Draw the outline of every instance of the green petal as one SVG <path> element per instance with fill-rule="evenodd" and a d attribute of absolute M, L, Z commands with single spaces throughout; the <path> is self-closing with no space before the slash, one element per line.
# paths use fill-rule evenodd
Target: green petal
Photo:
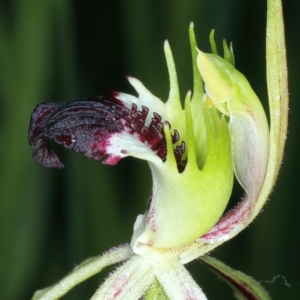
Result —
<path fill-rule="evenodd" d="M 239 300 L 272 300 L 268 294 L 265 290 L 260 284 L 250 277 L 238 271 L 232 269 L 216 259 L 209 256 L 204 256 L 199 258 L 202 262 L 208 266 L 223 280 L 230 285 L 233 290 L 235 298 Z"/>

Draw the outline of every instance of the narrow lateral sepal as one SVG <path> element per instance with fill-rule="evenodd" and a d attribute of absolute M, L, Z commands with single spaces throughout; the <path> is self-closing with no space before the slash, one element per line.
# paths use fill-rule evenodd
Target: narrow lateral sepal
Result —
<path fill-rule="evenodd" d="M 233 290 L 234 295 L 236 299 L 241 300 L 271 300 L 270 296 L 266 291 L 260 284 L 250 277 L 225 265 L 225 264 L 210 256 L 205 255 L 199 258 L 204 264 L 208 266 L 223 280 L 229 285 L 230 285 Z"/>
<path fill-rule="evenodd" d="M 59 299 L 77 285 L 92 276 L 100 272 L 104 268 L 110 265 L 118 263 L 128 259 L 132 254 L 132 250 L 128 244 L 126 244 L 112 249 L 100 256 L 92 257 L 85 260 L 71 271 L 71 272 L 55 284 L 51 286 L 41 290 L 36 291 L 33 296 L 31 300 L 52 300 Z"/>

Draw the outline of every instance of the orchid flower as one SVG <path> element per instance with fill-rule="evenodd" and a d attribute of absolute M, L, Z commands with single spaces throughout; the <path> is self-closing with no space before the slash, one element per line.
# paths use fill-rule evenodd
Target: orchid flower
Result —
<path fill-rule="evenodd" d="M 112 264 L 123 262 L 102 284 L 91 299 L 180 299 L 206 299 L 205 295 L 183 265 L 193 260 L 199 258 L 223 277 L 246 299 L 269 299 L 267 293 L 249 277 L 232 270 L 206 254 L 244 229 L 258 214 L 271 192 L 280 166 L 286 133 L 287 99 L 285 56 L 281 4 L 279 0 L 268 0 L 267 48 L 267 61 L 271 124 L 270 133 L 266 116 L 260 101 L 247 80 L 234 66 L 233 50 L 224 43 L 224 59 L 217 54 L 213 33 L 210 37 L 213 54 L 208 54 L 198 51 L 192 23 L 189 31 L 192 53 L 194 76 L 194 93 L 188 92 L 184 102 L 184 110 L 181 105 L 175 67 L 170 47 L 166 40 L 164 47 L 170 81 L 169 99 L 164 103 L 150 92 L 140 81 L 132 77 L 127 78 L 139 96 L 116 92 L 108 96 L 94 97 L 67 103 L 45 103 L 37 106 L 32 115 L 29 133 L 29 140 L 35 160 L 44 167 L 64 167 L 51 147 L 49 139 L 89 158 L 100 159 L 104 158 L 103 163 L 113 165 L 126 156 L 131 156 L 148 161 L 152 174 L 153 186 L 145 214 L 138 216 L 135 223 L 131 243 L 114 248 L 101 256 L 88 259 L 55 285 L 36 292 L 33 299 L 58 299 L 79 283 Z M 231 194 L 234 174 L 245 191 L 245 195 L 241 202 L 231 211 L 224 213 Z"/>

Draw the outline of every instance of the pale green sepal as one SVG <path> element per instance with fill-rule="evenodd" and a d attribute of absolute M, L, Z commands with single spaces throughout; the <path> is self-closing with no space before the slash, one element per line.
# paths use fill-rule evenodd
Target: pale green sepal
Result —
<path fill-rule="evenodd" d="M 209 256 L 203 256 L 198 258 L 208 266 L 223 280 L 232 287 L 234 294 L 235 298 L 239 300 L 246 300 L 250 299 L 263 300 L 272 300 L 268 294 L 265 290 L 260 284 L 250 277 L 238 271 L 232 269 L 216 259 Z"/>
<path fill-rule="evenodd" d="M 127 244 L 114 248 L 100 256 L 89 258 L 85 260 L 66 276 L 59 281 L 55 284 L 45 289 L 36 291 L 31 300 L 54 300 L 59 299 L 63 296 L 69 291 L 77 285 L 92 276 L 98 273 L 107 266 L 123 261 L 127 259 L 132 255 L 132 251 L 131 247 Z"/>
<path fill-rule="evenodd" d="M 198 66 L 201 74 L 204 81 L 207 94 L 217 109 L 224 110 L 223 104 L 227 103 L 228 116 L 231 117 L 229 121 L 232 153 L 235 175 L 252 200 L 256 200 L 264 182 L 268 162 L 269 150 L 269 128 L 264 110 L 260 102 L 246 78 L 227 61 L 219 56 L 212 54 L 206 54 L 200 51 L 198 52 Z"/>

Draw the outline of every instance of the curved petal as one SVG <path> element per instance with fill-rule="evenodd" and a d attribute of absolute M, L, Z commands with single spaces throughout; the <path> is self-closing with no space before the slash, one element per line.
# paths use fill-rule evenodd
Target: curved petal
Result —
<path fill-rule="evenodd" d="M 51 148 L 49 139 L 53 139 L 56 142 L 72 150 L 77 153 L 81 153 L 86 157 L 98 160 L 106 156 L 104 163 L 112 165 L 116 164 L 122 157 L 129 155 L 135 156 L 155 162 L 164 160 L 166 155 L 166 143 L 161 116 L 154 112 L 151 118 L 149 115 L 149 109 L 143 105 L 138 107 L 132 100 L 131 105 L 118 99 L 119 94 L 115 93 L 107 97 L 96 97 L 84 99 L 68 103 L 46 103 L 38 105 L 35 109 L 32 115 L 29 131 L 29 141 L 32 148 L 34 158 L 38 163 L 44 167 L 63 167 L 63 165 Z M 136 98 L 131 96 L 126 98 L 130 100 Z M 124 93 L 121 98 L 125 98 Z"/>

